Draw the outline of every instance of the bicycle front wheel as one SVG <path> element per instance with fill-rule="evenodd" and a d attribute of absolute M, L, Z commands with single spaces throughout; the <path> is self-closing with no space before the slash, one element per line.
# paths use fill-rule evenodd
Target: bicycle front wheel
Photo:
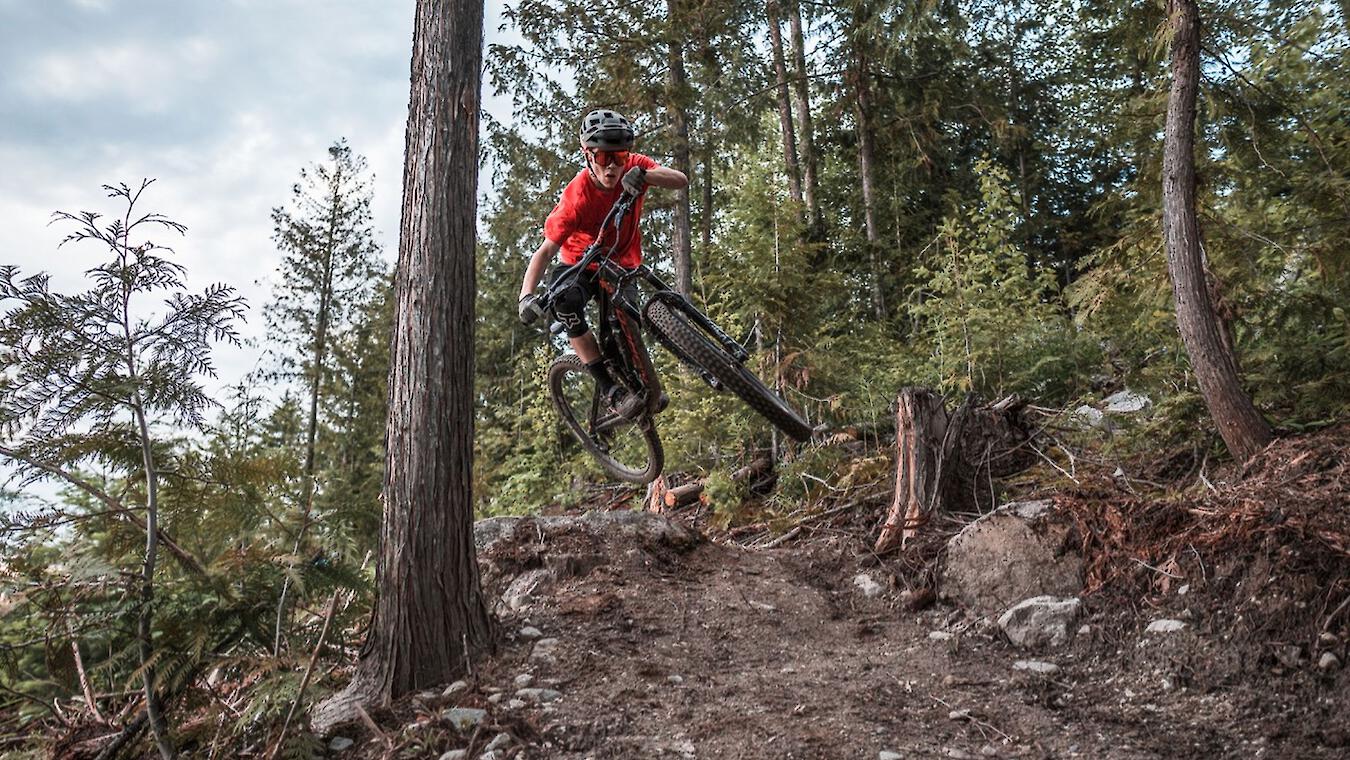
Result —
<path fill-rule="evenodd" d="M 725 387 L 730 390 L 775 426 L 796 440 L 804 442 L 810 439 L 812 430 L 807 421 L 748 369 L 738 362 L 701 330 L 694 326 L 685 315 L 671 308 L 663 301 L 655 300 L 647 305 L 646 312 L 650 329 L 666 342 L 676 347 L 703 367 Z"/>
<path fill-rule="evenodd" d="M 661 473 L 664 462 L 663 448 L 650 417 L 644 416 L 637 421 L 627 420 L 609 411 L 607 406 L 599 397 L 596 382 L 581 360 L 575 354 L 566 354 L 555 361 L 549 368 L 547 379 L 555 407 L 569 430 L 588 453 L 592 455 L 605 471 L 621 481 L 641 485 L 651 482 Z"/>

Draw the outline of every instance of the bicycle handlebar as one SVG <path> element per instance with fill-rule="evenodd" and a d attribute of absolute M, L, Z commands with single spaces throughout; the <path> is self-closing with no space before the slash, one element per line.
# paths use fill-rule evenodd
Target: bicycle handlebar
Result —
<path fill-rule="evenodd" d="M 551 305 L 553 298 L 566 287 L 570 287 L 572 281 L 598 260 L 607 261 L 619 245 L 619 233 L 624 219 L 631 210 L 638 197 L 624 190 L 610 209 L 597 232 L 595 240 L 583 253 L 576 263 L 570 266 L 549 285 L 541 299 L 541 305 L 545 308 Z M 606 249 L 603 243 L 605 230 L 611 225 L 611 220 L 615 231 L 613 243 Z"/>

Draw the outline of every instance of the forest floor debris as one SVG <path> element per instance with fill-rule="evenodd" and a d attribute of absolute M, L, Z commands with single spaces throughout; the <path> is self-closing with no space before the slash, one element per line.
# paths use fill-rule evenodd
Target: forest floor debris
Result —
<path fill-rule="evenodd" d="M 653 529 L 662 516 L 623 517 L 624 531 L 604 531 L 602 518 L 519 520 L 482 554 L 486 583 L 497 594 L 528 571 L 549 570 L 525 606 L 499 609 L 505 638 L 500 654 L 477 671 L 468 689 L 435 705 L 486 709 L 484 723 L 468 732 L 411 730 L 428 708 L 404 702 L 380 717 L 408 757 L 461 749 L 478 758 L 492 738 L 510 734 L 490 758 L 662 758 L 1073 757 L 1109 758 L 1342 757 L 1350 748 L 1350 678 L 1341 667 L 1350 620 L 1336 606 L 1347 594 L 1350 481 L 1345 478 L 1350 431 L 1339 429 L 1277 443 L 1233 483 L 1149 500 L 1108 484 L 1060 495 L 1057 507 L 1084 532 L 1090 588 L 1069 644 L 1028 657 L 1009 643 L 994 621 L 931 598 L 915 607 L 914 595 L 931 586 L 937 539 L 923 539 L 904 554 L 872 555 L 865 533 L 828 522 L 775 549 L 749 549 L 711 528 L 701 507 L 668 515 L 679 528 Z M 382 757 L 385 746 L 365 736 L 345 757 Z M 556 695 L 550 700 L 521 698 L 525 682 Z M 872 594 L 855 580 L 864 574 L 883 590 Z"/>

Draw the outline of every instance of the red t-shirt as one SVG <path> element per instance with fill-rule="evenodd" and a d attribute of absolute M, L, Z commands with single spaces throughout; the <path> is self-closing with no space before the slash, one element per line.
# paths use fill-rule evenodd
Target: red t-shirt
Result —
<path fill-rule="evenodd" d="M 565 188 L 558 203 L 545 221 L 544 232 L 546 238 L 560 245 L 562 262 L 569 265 L 577 262 L 594 240 L 602 222 L 622 192 L 621 183 L 612 190 L 604 189 L 591 179 L 589 171 L 583 168 Z M 625 218 L 619 232 L 620 245 L 611 260 L 622 267 L 633 268 L 642 263 L 641 238 L 638 224 L 645 194 L 638 198 L 632 210 Z M 646 155 L 631 153 L 623 169 L 624 174 L 635 165 L 649 170 L 659 165 Z M 612 243 L 612 227 L 606 231 L 605 244 Z"/>

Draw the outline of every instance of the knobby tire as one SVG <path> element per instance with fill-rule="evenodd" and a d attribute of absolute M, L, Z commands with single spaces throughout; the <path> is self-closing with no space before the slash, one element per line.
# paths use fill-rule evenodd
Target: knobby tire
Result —
<path fill-rule="evenodd" d="M 564 386 L 570 374 L 579 374 L 584 382 L 594 382 L 584 364 L 575 354 L 566 354 L 553 362 L 548 371 L 548 385 L 557 411 L 569 430 L 587 452 L 591 454 L 607 473 L 622 481 L 640 485 L 648 484 L 659 476 L 664 464 L 664 452 L 656 430 L 648 416 L 637 422 L 622 422 L 617 428 L 639 428 L 646 450 L 645 462 L 633 467 L 617 460 L 588 428 L 589 409 L 574 409 L 568 401 Z M 620 432 L 631 434 L 629 429 Z"/>
<path fill-rule="evenodd" d="M 700 364 L 726 388 L 730 390 L 775 426 L 799 442 L 809 441 L 812 433 L 810 425 L 780 397 L 748 369 L 738 362 L 702 331 L 689 322 L 685 315 L 673 310 L 663 301 L 651 301 L 646 310 L 650 329 Z"/>

